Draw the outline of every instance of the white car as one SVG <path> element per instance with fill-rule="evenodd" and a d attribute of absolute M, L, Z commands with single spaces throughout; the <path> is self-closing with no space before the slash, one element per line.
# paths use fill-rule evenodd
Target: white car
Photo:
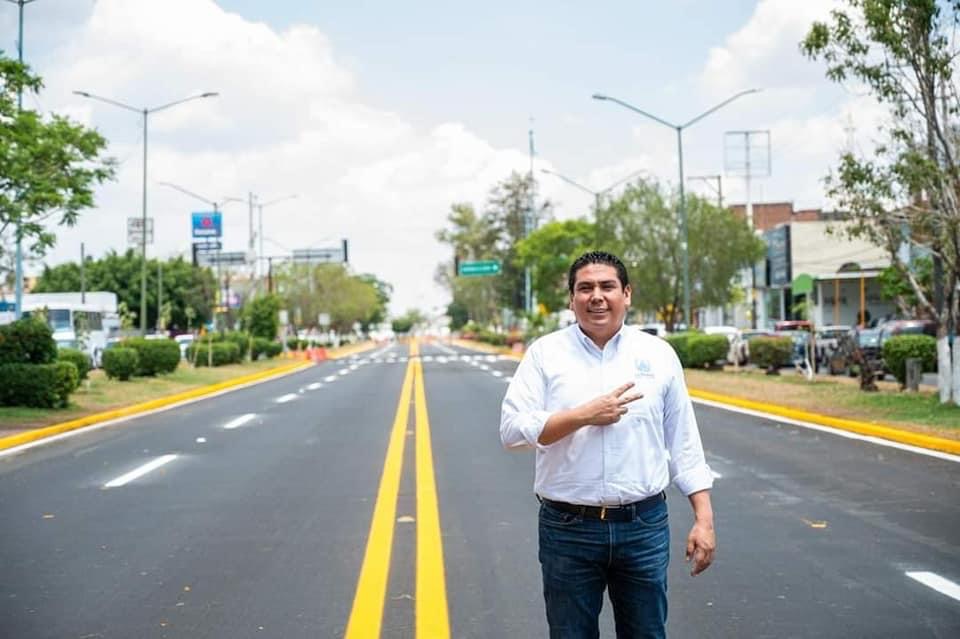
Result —
<path fill-rule="evenodd" d="M 722 335 L 726 337 L 729 344 L 729 348 L 727 356 L 727 361 L 742 366 L 746 364 L 748 360 L 748 349 L 746 341 L 743 338 L 740 329 L 732 326 L 708 326 L 703 329 L 704 333 L 710 335 Z"/>

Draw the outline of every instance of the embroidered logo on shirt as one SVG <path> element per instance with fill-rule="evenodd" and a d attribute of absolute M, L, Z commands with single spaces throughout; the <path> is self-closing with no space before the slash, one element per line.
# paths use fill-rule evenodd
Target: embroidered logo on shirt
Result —
<path fill-rule="evenodd" d="M 649 361 L 644 359 L 640 359 L 635 362 L 635 366 L 637 375 L 642 376 L 653 376 L 653 373 L 651 365 Z"/>

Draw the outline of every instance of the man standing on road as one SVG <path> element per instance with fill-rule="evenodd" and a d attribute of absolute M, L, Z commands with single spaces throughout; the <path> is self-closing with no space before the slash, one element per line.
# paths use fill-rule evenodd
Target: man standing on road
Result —
<path fill-rule="evenodd" d="M 622 260 L 606 252 L 587 252 L 571 265 L 568 278 L 570 304 L 578 323 L 538 339 L 527 350 L 511 382 L 502 405 L 500 436 L 505 448 L 536 448 L 535 492 L 541 501 L 539 516 L 539 553 L 550 638 L 598 638 L 598 619 L 605 589 L 609 589 L 618 638 L 665 637 L 669 532 L 664 491 L 672 481 L 689 498 L 696 519 L 687 540 L 686 559 L 692 562 L 691 575 L 697 575 L 712 563 L 716 543 L 709 492 L 712 482 L 679 360 L 668 342 L 623 324 L 632 295 Z"/>

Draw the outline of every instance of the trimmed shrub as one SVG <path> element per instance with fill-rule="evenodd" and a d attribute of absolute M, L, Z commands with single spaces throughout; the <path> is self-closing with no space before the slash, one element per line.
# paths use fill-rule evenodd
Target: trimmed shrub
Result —
<path fill-rule="evenodd" d="M 215 367 L 240 362 L 239 348 L 235 343 L 228 341 L 222 341 L 220 342 L 214 342 L 208 346 L 206 342 L 199 345 L 195 344 L 191 345 L 188 350 L 188 357 L 191 361 L 195 361 L 195 365 L 199 367 L 208 365 L 208 361 L 212 360 L 212 365 Z"/>
<path fill-rule="evenodd" d="M 686 346 L 688 362 L 686 365 L 691 368 L 711 367 L 718 361 L 724 361 L 729 351 L 729 342 L 724 335 L 693 334 L 686 341 Z"/>
<path fill-rule="evenodd" d="M 251 358 L 254 362 L 259 359 L 261 355 L 268 357 L 267 353 L 273 341 L 260 337 L 256 337 L 252 339 L 251 350 Z"/>
<path fill-rule="evenodd" d="M 750 351 L 750 360 L 761 368 L 766 368 L 769 374 L 777 374 L 780 367 L 790 365 L 793 349 L 793 340 L 789 337 L 757 337 L 750 341 L 749 345 Z"/>
<path fill-rule="evenodd" d="M 683 367 L 690 367 L 689 341 L 692 337 L 696 337 L 700 334 L 691 331 L 687 332 L 676 333 L 666 336 L 666 341 L 674 348 Z"/>
<path fill-rule="evenodd" d="M 245 359 L 250 351 L 251 343 L 251 336 L 247 333 L 240 331 L 236 331 L 232 332 L 228 332 L 222 336 L 222 340 L 228 342 L 233 343 L 237 345 L 240 353 L 238 361 L 241 361 Z"/>
<path fill-rule="evenodd" d="M 55 392 L 57 396 L 57 402 L 56 406 L 65 407 L 68 405 L 69 395 L 76 390 L 79 385 L 79 378 L 78 367 L 71 361 L 58 361 L 51 365 L 54 367 L 54 378 Z"/>
<path fill-rule="evenodd" d="M 52 330 L 44 321 L 37 317 L 30 317 L 18 320 L 0 327 L 0 364 L 48 364 L 57 360 L 57 347 L 52 335 Z"/>
<path fill-rule="evenodd" d="M 12 406 L 24 406 L 42 408 L 53 408 L 67 405 L 69 394 L 78 386 L 79 378 L 76 367 L 72 362 L 62 361 L 51 364 L 10 364 L 0 365 L 0 377 L 4 382 L 0 387 L 0 404 Z"/>
<path fill-rule="evenodd" d="M 278 356 L 282 353 L 283 348 L 281 343 L 273 341 L 269 343 L 266 353 L 268 358 L 274 358 Z"/>
<path fill-rule="evenodd" d="M 137 371 L 139 364 L 139 358 L 138 351 L 132 348 L 118 346 L 107 349 L 103 352 L 102 363 L 104 371 L 108 378 L 123 381 L 129 380 Z"/>
<path fill-rule="evenodd" d="M 149 340 L 142 338 L 124 339 L 123 346 L 136 350 L 138 354 L 138 363 L 137 376 L 154 376 L 158 374 L 174 372 L 179 364 L 181 357 L 179 345 L 173 339 L 159 339 Z"/>
<path fill-rule="evenodd" d="M 893 336 L 884 343 L 882 356 L 886 366 L 895 377 L 902 388 L 906 383 L 906 358 L 917 358 L 921 360 L 922 370 L 926 372 L 932 372 L 936 370 L 937 363 L 936 348 L 936 339 L 928 335 L 907 335 Z"/>
<path fill-rule="evenodd" d="M 89 371 L 92 365 L 91 358 L 85 353 L 77 349 L 67 348 L 58 348 L 58 361 L 70 361 L 76 366 L 80 380 L 87 379 Z"/>

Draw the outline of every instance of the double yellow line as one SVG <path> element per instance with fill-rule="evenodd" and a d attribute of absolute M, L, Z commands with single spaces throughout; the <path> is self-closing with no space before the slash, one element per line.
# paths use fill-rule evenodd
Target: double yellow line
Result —
<path fill-rule="evenodd" d="M 380 635 L 396 520 L 396 506 L 401 476 L 405 442 L 411 399 L 414 404 L 417 511 L 415 613 L 416 639 L 448 639 L 450 635 L 440 523 L 422 367 L 418 345 L 415 341 L 410 344 L 410 358 L 406 371 L 388 446 L 364 558 L 344 639 L 378 639 Z"/>

